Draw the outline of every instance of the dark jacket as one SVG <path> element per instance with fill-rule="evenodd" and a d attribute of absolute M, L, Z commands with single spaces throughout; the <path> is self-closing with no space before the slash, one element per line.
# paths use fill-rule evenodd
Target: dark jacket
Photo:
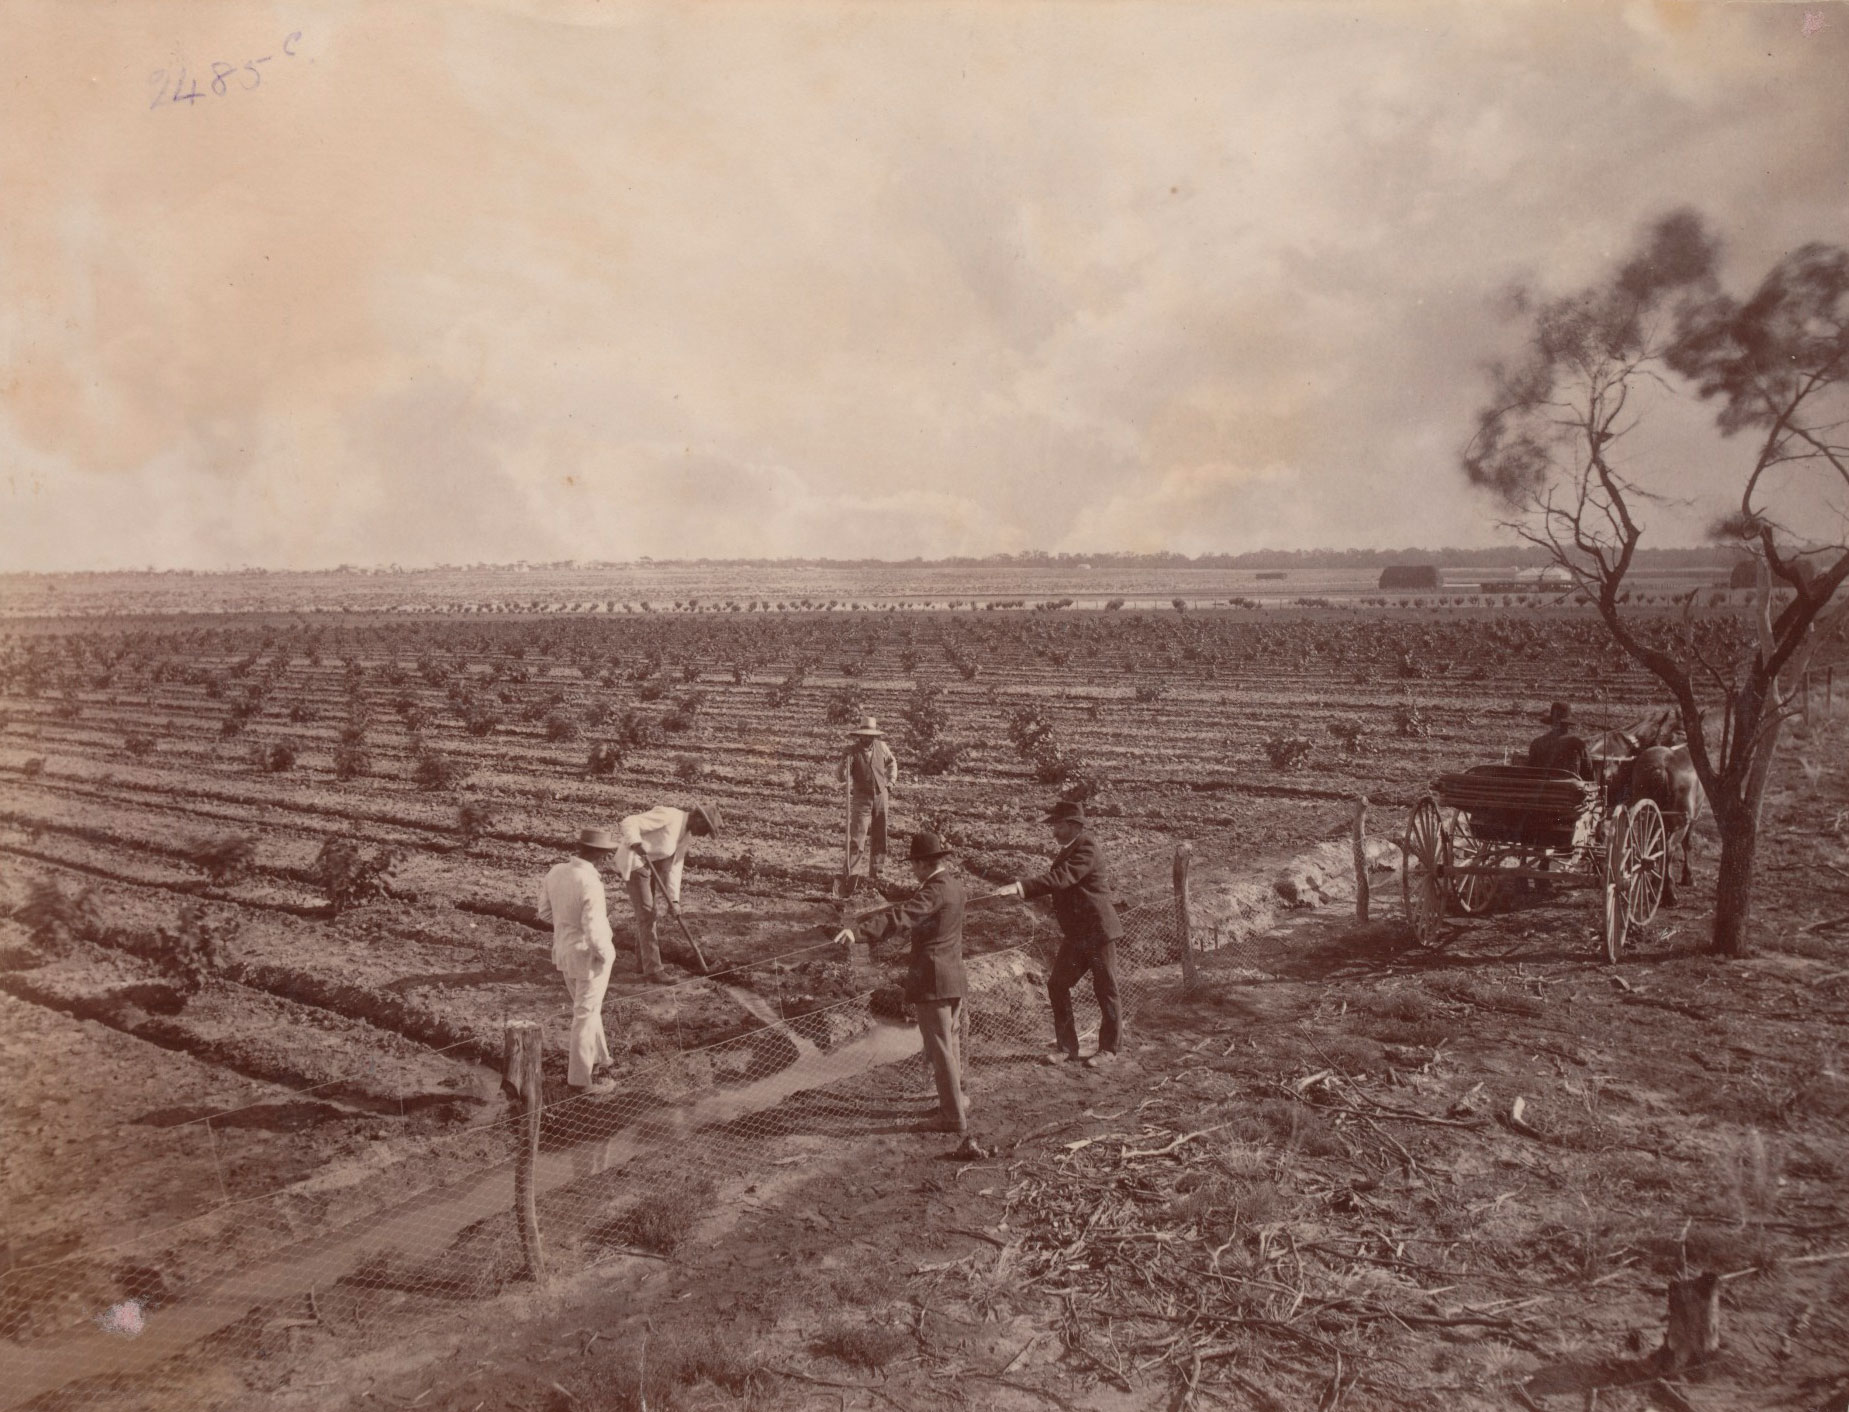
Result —
<path fill-rule="evenodd" d="M 870 942 L 893 938 L 910 939 L 911 955 L 905 987 L 905 999 L 909 1002 L 962 999 L 968 990 L 962 955 L 962 936 L 966 894 L 963 880 L 946 869 L 926 881 L 917 891 L 887 911 L 866 920 L 861 930 Z"/>
<path fill-rule="evenodd" d="M 1087 834 L 1081 834 L 1058 852 L 1045 874 L 1022 881 L 1026 898 L 1048 896 L 1064 936 L 1072 941 L 1091 946 L 1120 938 L 1124 932 L 1111 897 L 1108 878 L 1096 842 Z"/>
<path fill-rule="evenodd" d="M 1583 780 L 1590 781 L 1596 779 L 1596 771 L 1585 741 L 1563 728 L 1556 728 L 1534 739 L 1528 747 L 1527 762 L 1530 767 L 1568 771 Z"/>

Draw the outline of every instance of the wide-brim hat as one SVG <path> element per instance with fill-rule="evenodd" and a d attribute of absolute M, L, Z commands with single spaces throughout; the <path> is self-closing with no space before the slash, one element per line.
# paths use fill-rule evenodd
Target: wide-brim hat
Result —
<path fill-rule="evenodd" d="M 608 829 L 598 828 L 585 828 L 580 831 L 578 838 L 578 847 L 610 852 L 614 852 L 621 846 L 617 838 Z"/>
<path fill-rule="evenodd" d="M 908 862 L 931 861 L 946 856 L 952 851 L 935 833 L 928 831 L 920 831 L 912 834 L 909 841 Z"/>
<path fill-rule="evenodd" d="M 717 836 L 721 826 L 721 816 L 717 805 L 703 803 L 693 805 L 687 810 L 690 820 L 698 818 L 704 821 L 709 835 Z"/>
<path fill-rule="evenodd" d="M 851 736 L 872 738 L 876 737 L 883 738 L 885 733 L 878 727 L 876 718 L 870 716 L 864 718 L 859 726 L 850 732 Z"/>
<path fill-rule="evenodd" d="M 1065 821 L 1084 823 L 1086 819 L 1082 803 L 1075 800 L 1060 800 L 1054 804 L 1043 817 L 1043 822 Z"/>
<path fill-rule="evenodd" d="M 1550 707 L 1546 715 L 1540 718 L 1542 723 L 1551 725 L 1560 724 L 1571 724 L 1573 720 L 1573 712 L 1569 703 L 1556 701 Z"/>

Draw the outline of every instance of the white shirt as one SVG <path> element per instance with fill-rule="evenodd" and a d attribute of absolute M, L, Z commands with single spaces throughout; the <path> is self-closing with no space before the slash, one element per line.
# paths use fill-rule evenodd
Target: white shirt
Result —
<path fill-rule="evenodd" d="M 573 858 L 556 864 L 541 882 L 537 909 L 540 921 L 551 922 L 554 928 L 553 957 L 554 965 L 564 970 L 572 954 L 583 955 L 595 952 L 614 954 L 612 930 L 608 918 L 604 885 L 596 867 L 584 858 Z"/>
<path fill-rule="evenodd" d="M 670 901 L 679 904 L 685 857 L 691 836 L 688 830 L 689 812 L 668 806 L 660 806 L 652 810 L 622 819 L 618 829 L 619 842 L 618 865 L 620 874 L 625 883 L 644 859 L 666 864 L 666 891 Z"/>

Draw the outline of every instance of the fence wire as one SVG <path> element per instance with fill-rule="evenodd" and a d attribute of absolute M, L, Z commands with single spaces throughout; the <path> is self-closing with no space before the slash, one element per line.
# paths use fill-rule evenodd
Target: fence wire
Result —
<path fill-rule="evenodd" d="M 511 1106 L 490 1118 L 397 1147 L 397 1161 L 365 1173 L 346 1169 L 256 1197 L 222 1202 L 201 1215 L 112 1247 L 0 1273 L 0 1408 L 73 1409 L 206 1406 L 197 1374 L 205 1365 L 285 1355 L 299 1329 L 368 1329 L 393 1312 L 467 1305 L 530 1279 L 515 1203 L 516 1158 L 528 1140 L 527 1117 Z M 796 966 L 840 954 L 838 946 L 804 946 L 683 985 L 723 990 L 738 1005 L 739 1031 L 705 1044 L 647 1055 L 618 1073 L 615 1093 L 575 1096 L 550 1083 L 532 1176 L 546 1277 L 567 1275 L 626 1252 L 655 1253 L 680 1195 L 642 1172 L 656 1154 L 675 1152 L 672 1173 L 698 1172 L 686 1149 L 738 1161 L 787 1136 L 848 1138 L 915 1129 L 937 1113 L 932 1078 L 890 968 L 839 965 L 846 995 L 787 1014 L 777 980 Z M 963 1008 L 965 1067 L 974 1073 L 1051 1054 L 1054 1040 L 1044 985 L 1058 936 L 1032 909 L 991 903 L 968 914 L 970 995 Z M 1139 849 L 1120 872 L 1125 934 L 1117 949 L 1122 1024 L 1132 1046 L 1142 1012 L 1180 984 L 1179 928 L 1165 849 Z M 1093 1048 L 1100 1016 L 1086 980 L 1072 994 L 1084 1049 Z M 610 998 L 605 1018 L 619 1054 L 640 998 Z M 1197 946 L 1231 939 L 1197 907 Z M 211 1125 L 201 1121 L 167 1140 L 211 1143 Z M 555 1062 L 560 1016 L 549 1016 Z M 1219 949 L 1221 961 L 1241 959 L 1235 946 Z M 982 1132 L 979 1097 L 971 1126 Z"/>

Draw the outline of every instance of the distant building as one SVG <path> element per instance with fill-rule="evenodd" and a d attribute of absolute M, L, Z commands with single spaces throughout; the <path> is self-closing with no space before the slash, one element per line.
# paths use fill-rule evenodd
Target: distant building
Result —
<path fill-rule="evenodd" d="M 1521 570 L 1514 579 L 1482 582 L 1478 587 L 1482 593 L 1519 594 L 1562 592 L 1571 589 L 1575 582 L 1571 573 L 1557 563 L 1540 567 Z"/>
<path fill-rule="evenodd" d="M 1382 570 L 1379 580 L 1379 587 L 1384 590 L 1395 589 L 1405 590 L 1428 589 L 1441 589 L 1444 585 L 1442 573 L 1437 565 L 1391 565 Z"/>
<path fill-rule="evenodd" d="M 1757 587 L 1759 559 L 1749 558 L 1736 563 L 1730 572 L 1729 587 L 1733 589 L 1748 589 Z M 1819 563 L 1810 558 L 1793 556 L 1789 561 L 1800 579 L 1807 584 L 1813 579 L 1819 567 Z M 1775 588 L 1787 588 L 1786 581 L 1774 574 L 1773 581 Z"/>
<path fill-rule="evenodd" d="M 1542 566 L 1523 569 L 1516 574 L 1513 581 L 1529 589 L 1557 589 L 1571 587 L 1574 581 L 1571 573 L 1564 567 L 1558 564 L 1547 564 Z"/>

